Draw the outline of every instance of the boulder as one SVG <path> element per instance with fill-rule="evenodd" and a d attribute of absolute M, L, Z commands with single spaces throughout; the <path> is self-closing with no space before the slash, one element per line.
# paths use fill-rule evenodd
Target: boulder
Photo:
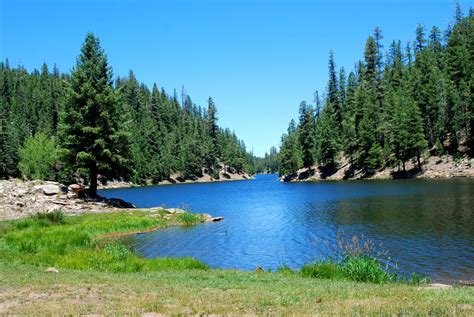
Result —
<path fill-rule="evenodd" d="M 50 196 L 59 194 L 61 192 L 61 188 L 57 185 L 55 185 L 49 184 L 51 185 L 46 185 L 42 186 L 42 190 L 44 194 Z"/>
<path fill-rule="evenodd" d="M 78 184 L 72 184 L 68 186 L 68 191 L 75 193 L 78 193 L 84 190 L 85 190 L 85 186 Z"/>

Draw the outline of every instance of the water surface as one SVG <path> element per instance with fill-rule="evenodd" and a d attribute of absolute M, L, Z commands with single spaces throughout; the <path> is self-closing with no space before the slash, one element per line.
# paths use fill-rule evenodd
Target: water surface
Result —
<path fill-rule="evenodd" d="M 258 175 L 255 180 L 199 184 L 187 184 L 104 190 L 100 194 L 109 197 L 117 197 L 131 202 L 140 207 L 166 206 L 188 208 L 195 212 L 225 217 L 225 221 L 200 225 L 190 228 L 175 227 L 135 236 L 137 252 L 149 258 L 167 256 L 179 257 L 186 256 L 194 257 L 216 268 L 253 270 L 258 266 L 268 269 L 275 269 L 283 265 L 295 268 L 331 253 L 331 246 L 336 243 L 338 232 L 343 231 L 347 237 L 354 235 L 363 236 L 383 245 L 402 272 L 415 272 L 426 275 L 437 281 L 446 281 L 474 279 L 474 179 L 433 180 L 363 181 L 304 183 L 280 183 L 275 175 Z"/>

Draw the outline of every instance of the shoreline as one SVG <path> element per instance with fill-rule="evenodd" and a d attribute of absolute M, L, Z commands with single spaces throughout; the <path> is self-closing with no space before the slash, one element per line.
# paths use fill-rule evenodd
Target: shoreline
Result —
<path fill-rule="evenodd" d="M 431 156 L 423 162 L 421 170 L 418 169 L 415 162 L 407 162 L 405 171 L 398 168 L 389 168 L 379 169 L 370 175 L 365 175 L 363 170 L 355 170 L 346 159 L 338 168 L 328 171 L 321 167 L 317 166 L 313 166 L 311 170 L 303 168 L 291 175 L 284 175 L 280 177 L 280 182 L 318 182 L 333 181 L 390 180 L 421 179 L 429 180 L 444 179 L 461 179 L 463 178 L 474 179 L 474 158 L 463 158 L 455 161 L 451 156 Z"/>
<path fill-rule="evenodd" d="M 178 226 L 190 226 L 180 220 L 180 215 L 187 212 L 181 209 L 175 208 L 168 209 L 160 207 L 152 208 L 128 209 L 118 209 L 105 211 L 101 213 L 88 213 L 73 215 L 69 214 L 65 214 L 66 217 L 85 216 L 90 218 L 97 217 L 97 222 L 100 223 L 100 219 L 105 216 L 106 217 L 114 216 L 119 217 L 122 215 L 126 217 L 144 217 L 150 219 L 162 220 L 166 222 L 148 227 L 126 230 L 114 230 L 100 234 L 91 237 L 91 241 L 101 243 L 101 241 L 106 244 L 106 241 L 114 240 L 129 236 L 143 234 L 167 228 Z M 469 287 L 474 285 L 473 280 L 429 280 L 429 283 L 419 285 L 419 287 L 429 289 L 445 289 L 455 287 Z M 192 214 L 199 217 L 191 226 L 200 225 L 206 223 L 224 220 L 220 217 L 212 217 L 208 214 L 194 213 Z M 229 272 L 235 271 L 245 273 L 252 273 L 252 270 L 213 268 L 212 271 Z M 12 221 L 20 221 L 24 219 L 16 218 L 14 219 L 0 220 L 0 224 Z M 392 285 L 406 284 L 408 280 L 402 280 L 389 283 Z M 162 256 L 156 259 L 164 259 Z M 259 272 L 258 266 L 255 272 Z M 294 272 L 300 272 L 297 270 Z M 28 265 L 28 263 L 23 264 Z"/>
<path fill-rule="evenodd" d="M 172 215 L 185 214 L 185 210 L 178 208 L 165 208 L 161 207 L 137 208 L 131 204 L 120 199 L 114 198 L 108 199 L 104 197 L 96 199 L 79 198 L 77 193 L 69 189 L 66 186 L 56 182 L 48 181 L 26 181 L 16 179 L 12 180 L 0 180 L 0 222 L 26 218 L 39 212 L 49 213 L 59 211 L 68 216 L 73 216 L 85 214 L 98 214 L 122 211 L 145 211 L 149 213 L 162 212 Z M 213 222 L 222 220 L 222 217 L 214 217 L 205 213 L 195 213 L 202 217 L 204 222 Z"/>
<path fill-rule="evenodd" d="M 173 177 L 173 176 L 166 180 L 154 184 L 150 182 L 147 182 L 143 184 L 137 184 L 132 182 L 116 181 L 111 181 L 106 184 L 98 184 L 98 190 L 103 190 L 123 188 L 144 187 L 155 186 L 174 185 L 191 184 L 214 183 L 223 182 L 242 181 L 251 180 L 255 179 L 255 176 L 244 173 L 229 174 L 225 173 L 231 178 L 227 178 L 226 176 L 222 176 L 218 179 L 212 179 L 209 175 L 205 175 L 195 180 L 179 180 L 179 177 Z"/>

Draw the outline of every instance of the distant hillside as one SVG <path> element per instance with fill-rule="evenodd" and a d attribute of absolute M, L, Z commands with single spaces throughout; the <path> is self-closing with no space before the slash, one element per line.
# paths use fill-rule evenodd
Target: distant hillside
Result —
<path fill-rule="evenodd" d="M 287 133 L 283 135 L 279 157 L 280 163 L 280 175 L 289 176 L 284 179 L 305 178 L 300 171 L 315 172 L 315 166 L 323 172 L 321 178 L 335 174 L 342 169 L 347 170 L 348 178 L 354 178 L 350 174 L 356 172 L 359 178 L 371 177 L 382 171 L 401 177 L 411 177 L 415 174 L 423 174 L 431 157 L 447 155 L 451 157 L 448 161 L 468 160 L 473 156 L 474 148 L 474 20 L 471 9 L 468 17 L 464 17 L 457 7 L 454 25 L 443 32 L 435 26 L 429 31 L 419 24 L 414 42 L 404 43 L 393 41 L 385 52 L 382 48 L 382 31 L 377 27 L 367 40 L 363 60 L 358 62 L 355 69 L 347 74 L 344 68 L 337 70 L 333 52 L 329 57 L 329 78 L 325 98 L 321 99 L 316 92 L 315 105 L 301 102 L 299 122 L 291 121 Z M 436 167 L 429 165 L 429 171 Z"/>

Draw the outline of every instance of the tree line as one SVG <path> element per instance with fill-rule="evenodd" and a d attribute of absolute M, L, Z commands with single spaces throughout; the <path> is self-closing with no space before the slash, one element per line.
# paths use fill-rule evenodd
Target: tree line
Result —
<path fill-rule="evenodd" d="M 458 4 L 456 8 L 455 23 L 443 32 L 435 26 L 428 32 L 423 25 L 417 25 L 415 41 L 404 45 L 399 41 L 393 41 L 385 53 L 382 43 L 383 36 L 379 27 L 375 28 L 374 33 L 367 38 L 363 59 L 356 64 L 355 69 L 347 74 L 344 68 L 337 69 L 333 51 L 329 55 L 329 78 L 325 95 L 321 97 L 316 91 L 313 105 L 303 101 L 299 108 L 299 120 L 290 122 L 287 132 L 282 136 L 279 158 L 281 175 L 291 175 L 302 167 L 310 169 L 317 164 L 328 171 L 333 170 L 344 160 L 348 161 L 354 169 L 361 169 L 368 175 L 380 168 L 397 166 L 405 171 L 407 162 L 413 160 L 420 169 L 424 156 L 448 154 L 456 156 L 474 154 L 474 20 L 472 8 L 465 18 Z"/>
<path fill-rule="evenodd" d="M 127 77 L 113 79 L 112 69 L 97 37 L 88 33 L 75 66 L 70 73 L 61 73 L 55 65 L 51 72 L 45 63 L 40 70 L 27 71 L 24 67 L 10 67 L 8 60 L 0 63 L 0 178 L 18 177 L 57 180 L 68 183 L 81 178 L 90 183 L 91 194 L 95 194 L 97 181 L 123 178 L 138 183 L 163 181 L 175 173 L 184 179 L 194 179 L 206 173 L 218 179 L 220 170 L 254 173 L 255 157 L 248 152 L 244 143 L 231 130 L 218 127 L 217 107 L 211 97 L 206 107 L 197 106 L 183 88 L 180 97 L 175 91 L 171 96 L 163 89 L 154 84 L 151 90 L 144 84 L 139 82 L 131 70 Z"/>

